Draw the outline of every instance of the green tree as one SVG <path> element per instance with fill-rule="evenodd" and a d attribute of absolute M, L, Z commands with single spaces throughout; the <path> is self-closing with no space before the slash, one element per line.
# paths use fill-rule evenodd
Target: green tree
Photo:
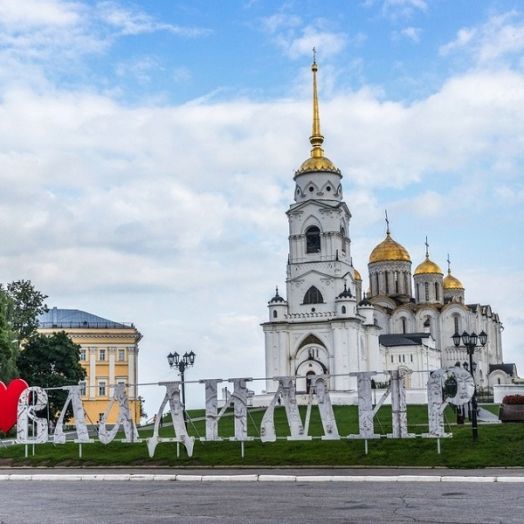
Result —
<path fill-rule="evenodd" d="M 25 280 L 18 280 L 7 284 L 7 294 L 12 301 L 11 308 L 9 315 L 13 329 L 18 333 L 18 337 L 20 342 L 30 337 L 35 331 L 38 326 L 38 316 L 43 313 L 48 311 L 45 301 L 47 296 L 36 290 L 31 281 Z"/>
<path fill-rule="evenodd" d="M 16 363 L 18 352 L 18 344 L 17 335 L 12 328 L 9 316 L 12 306 L 12 302 L 10 298 L 4 290 L 0 288 L 0 380 L 7 384 L 12 379 L 18 376 Z"/>
<path fill-rule="evenodd" d="M 25 379 L 31 386 L 40 386 L 45 388 L 58 387 L 66 385 L 75 385 L 85 378 L 85 371 L 80 363 L 80 345 L 74 344 L 64 331 L 49 336 L 38 334 L 33 335 L 24 346 L 17 359 L 17 363 L 21 378 Z M 68 393 L 64 391 L 49 391 L 49 411 L 50 419 L 56 421 L 59 412 L 62 408 Z"/>

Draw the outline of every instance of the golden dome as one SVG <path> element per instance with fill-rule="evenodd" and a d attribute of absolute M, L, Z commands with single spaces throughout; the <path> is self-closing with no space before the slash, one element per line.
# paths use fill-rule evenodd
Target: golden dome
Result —
<path fill-rule="evenodd" d="M 360 272 L 358 270 L 354 269 L 354 280 L 357 281 L 362 281 L 362 278 Z"/>
<path fill-rule="evenodd" d="M 427 255 L 425 259 L 421 264 L 419 264 L 415 270 L 414 275 L 429 274 L 443 274 L 442 270 L 437 264 L 430 260 Z"/>
<path fill-rule="evenodd" d="M 327 157 L 322 156 L 318 157 L 311 157 L 304 161 L 300 167 L 295 174 L 307 173 L 305 172 L 326 171 L 340 173 L 340 171 Z"/>
<path fill-rule="evenodd" d="M 409 254 L 404 247 L 392 239 L 390 233 L 388 232 L 385 239 L 372 250 L 369 259 L 369 263 L 389 261 L 404 261 L 411 262 Z"/>
<path fill-rule="evenodd" d="M 449 272 L 448 271 L 448 275 L 443 279 L 443 289 L 448 290 L 464 290 L 464 287 L 462 283 Z"/>

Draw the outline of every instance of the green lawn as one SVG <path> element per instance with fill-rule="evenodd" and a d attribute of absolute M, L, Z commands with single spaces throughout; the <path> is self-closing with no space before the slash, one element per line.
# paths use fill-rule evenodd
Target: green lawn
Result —
<path fill-rule="evenodd" d="M 201 442 L 196 440 L 192 459 L 187 457 L 184 448 L 180 445 L 180 458 L 177 458 L 177 443 L 162 443 L 158 445 L 154 459 L 149 459 L 145 442 L 130 444 L 115 442 L 105 446 L 98 442 L 83 445 L 83 460 L 78 459 L 78 445 L 69 443 L 61 446 L 50 444 L 35 446 L 35 455 L 24 458 L 25 448 L 20 445 L 0 448 L 0 464 L 23 465 L 140 465 L 195 466 L 225 466 L 242 465 L 265 466 L 355 466 L 444 466 L 453 467 L 524 466 L 524 424 L 512 423 L 493 425 L 481 425 L 479 429 L 479 442 L 472 444 L 470 425 L 456 426 L 453 412 L 448 408 L 445 413 L 446 431 L 453 433 L 453 438 L 441 440 L 441 454 L 437 454 L 437 442 L 433 439 L 416 438 L 400 440 L 383 438 L 369 441 L 368 455 L 364 451 L 364 442 L 357 440 L 321 441 L 322 428 L 317 409 L 313 407 L 309 434 L 316 438 L 311 441 L 286 441 L 288 431 L 283 408 L 277 408 L 275 412 L 275 423 L 279 440 L 273 443 L 245 442 L 245 458 L 241 459 L 241 443 L 226 440 L 219 442 Z M 334 407 L 340 435 L 345 436 L 351 433 L 358 433 L 358 415 L 356 406 Z M 409 432 L 420 434 L 427 431 L 427 412 L 425 406 L 409 406 L 408 411 Z M 389 406 L 383 406 L 375 418 L 375 432 L 384 435 L 391 432 L 391 410 Z M 257 438 L 263 410 L 250 411 L 249 434 Z M 233 435 L 233 416 L 227 416 L 220 421 L 219 428 L 221 436 L 226 439 Z M 205 421 L 196 419 L 188 428 L 193 436 L 205 436 Z M 172 436 L 172 428 L 165 424 L 161 431 L 161 436 Z M 147 438 L 152 432 L 150 428 L 140 428 L 140 438 Z M 189 413 L 192 420 L 203 417 L 204 411 L 194 411 Z"/>

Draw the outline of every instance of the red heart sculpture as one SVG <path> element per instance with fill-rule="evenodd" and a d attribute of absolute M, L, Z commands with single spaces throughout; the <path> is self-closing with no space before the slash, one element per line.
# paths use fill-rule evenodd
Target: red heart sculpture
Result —
<path fill-rule="evenodd" d="M 17 378 L 11 381 L 7 387 L 0 380 L 0 431 L 7 432 L 17 423 L 17 410 L 18 400 L 21 394 L 29 385 L 22 379 Z"/>

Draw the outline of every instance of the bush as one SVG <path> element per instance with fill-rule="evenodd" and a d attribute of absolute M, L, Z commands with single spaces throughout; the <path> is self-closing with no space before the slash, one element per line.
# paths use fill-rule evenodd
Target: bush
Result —
<path fill-rule="evenodd" d="M 502 403 L 508 405 L 523 405 L 524 403 L 524 395 L 520 395 L 516 394 L 514 395 L 508 395 L 504 397 Z"/>

